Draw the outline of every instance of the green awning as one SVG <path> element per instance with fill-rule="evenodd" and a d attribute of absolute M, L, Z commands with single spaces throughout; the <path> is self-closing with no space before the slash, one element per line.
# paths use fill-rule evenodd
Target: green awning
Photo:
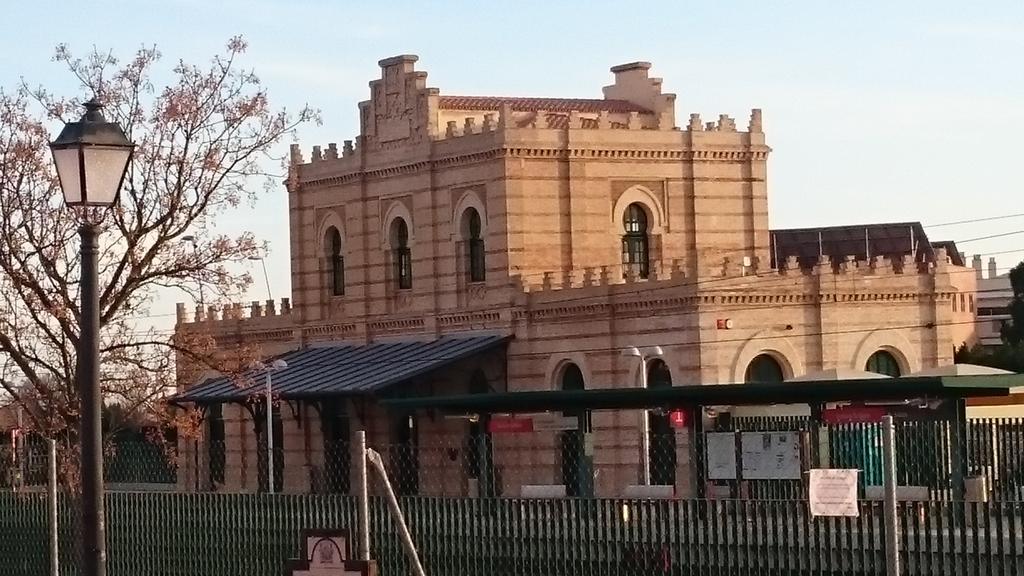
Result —
<path fill-rule="evenodd" d="M 680 408 L 688 406 L 800 404 L 837 402 L 888 402 L 930 399 L 954 399 L 1008 396 L 1014 387 L 1024 387 L 1024 374 L 1003 375 L 922 377 L 889 379 L 807 381 L 760 384 L 690 385 L 646 389 L 632 388 L 507 392 L 451 396 L 402 398 L 383 400 L 382 404 L 394 410 L 434 410 L 455 414 L 482 414 L 582 410 L 600 410 L 658 408 Z"/>

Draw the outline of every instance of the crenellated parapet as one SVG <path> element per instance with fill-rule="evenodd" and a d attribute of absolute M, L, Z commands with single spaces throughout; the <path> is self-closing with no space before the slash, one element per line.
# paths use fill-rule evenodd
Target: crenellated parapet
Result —
<path fill-rule="evenodd" d="M 690 132 L 710 132 L 743 133 L 737 129 L 736 120 L 727 114 L 719 114 L 718 121 L 703 122 L 700 113 L 690 113 L 689 121 L 685 129 Z M 761 109 L 756 108 L 751 110 L 750 116 L 748 121 L 746 133 L 751 134 L 763 134 L 763 118 Z"/>
<path fill-rule="evenodd" d="M 675 94 L 662 92 L 662 79 L 649 76 L 650 62 L 634 62 L 612 68 L 614 83 L 603 88 L 603 98 L 550 98 L 442 95 L 438 89 L 427 86 L 427 72 L 415 70 L 417 56 L 403 55 L 380 60 L 381 77 L 370 82 L 370 98 L 360 103 L 360 134 L 353 140 L 301 149 L 296 145 L 291 147 L 288 186 L 293 191 L 309 187 L 344 185 L 365 178 L 390 177 L 442 166 L 466 165 L 498 157 L 548 159 L 647 160 L 713 163 L 764 162 L 771 150 L 765 145 L 761 109 L 752 109 L 744 132 L 731 115 L 719 113 L 717 121 L 704 123 L 698 113 L 690 115 L 689 122 L 680 128 L 675 121 Z"/>
<path fill-rule="evenodd" d="M 211 305 L 204 307 L 197 304 L 191 314 L 185 303 L 177 303 L 176 308 L 177 325 L 192 324 L 201 324 L 207 327 L 222 322 L 235 322 L 243 320 L 250 320 L 290 318 L 292 311 L 291 298 L 281 298 L 279 304 L 276 300 L 253 301 L 247 305 L 240 303 L 233 303 L 221 305 Z"/>
<path fill-rule="evenodd" d="M 685 261 L 676 259 L 668 267 L 653 262 L 646 278 L 641 277 L 637 268 L 614 266 L 589 267 L 565 272 L 546 272 L 534 277 L 512 276 L 512 285 L 517 292 L 530 298 L 562 295 L 569 298 L 586 298 L 592 288 L 592 295 L 608 294 L 609 290 L 637 293 L 637 288 L 655 291 L 673 287 L 686 288 L 693 292 L 743 291 L 796 292 L 811 295 L 830 289 L 842 291 L 871 289 L 883 293 L 890 289 L 893 293 L 931 289 L 944 293 L 949 291 L 951 282 L 939 281 L 937 277 L 971 270 L 951 266 L 944 250 L 936 250 L 936 263 L 917 263 L 911 255 L 894 261 L 881 255 L 866 259 L 851 255 L 838 259 L 822 256 L 811 266 L 804 265 L 794 256 L 786 257 L 776 269 L 754 258 L 733 259 L 724 257 L 718 274 L 693 280 L 687 276 Z"/>
<path fill-rule="evenodd" d="M 586 288 L 604 288 L 621 285 L 639 285 L 666 280 L 683 281 L 686 277 L 684 261 L 676 259 L 669 266 L 664 268 L 660 263 L 653 263 L 646 278 L 641 277 L 639 268 L 621 265 L 592 267 L 556 272 L 545 272 L 539 276 L 529 278 L 519 275 L 511 276 L 512 283 L 518 292 L 532 294 Z"/>

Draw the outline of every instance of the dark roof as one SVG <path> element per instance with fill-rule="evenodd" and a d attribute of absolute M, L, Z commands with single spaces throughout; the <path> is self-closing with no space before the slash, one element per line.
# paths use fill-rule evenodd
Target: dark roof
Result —
<path fill-rule="evenodd" d="M 928 398 L 937 399 L 1008 396 L 1011 388 L 1024 385 L 1024 375 L 1009 375 L 938 377 L 904 377 L 897 380 L 884 379 L 809 381 L 760 384 L 694 385 L 644 389 L 630 388 L 512 392 L 438 397 L 388 399 L 381 402 L 386 406 L 399 409 L 431 409 L 455 414 L 536 412 L 590 409 L 597 410 L 655 408 L 670 408 L 692 406 L 797 404 L 857 401 L 897 401 Z"/>
<path fill-rule="evenodd" d="M 791 256 L 796 256 L 803 267 L 812 267 L 818 262 L 819 254 L 827 255 L 835 262 L 841 262 L 848 255 L 856 256 L 861 261 L 870 257 L 883 256 L 898 261 L 906 254 L 911 254 L 916 247 L 918 262 L 934 261 L 934 251 L 922 225 L 918 222 L 904 222 L 860 225 L 771 230 L 773 268 L 777 266 Z"/>
<path fill-rule="evenodd" d="M 566 113 L 571 111 L 588 112 L 592 113 L 601 111 L 616 112 L 628 112 L 651 113 L 649 109 L 625 100 L 605 99 L 543 98 L 519 97 L 461 96 L 440 96 L 439 105 L 441 109 L 450 110 L 499 110 L 506 105 L 517 111 L 530 111 L 545 110 L 549 112 L 561 112 Z"/>
<path fill-rule="evenodd" d="M 445 336 L 433 341 L 400 341 L 364 345 L 338 344 L 310 347 L 286 353 L 277 357 L 285 361 L 289 367 L 273 372 L 273 391 L 283 399 L 316 398 L 350 395 L 372 394 L 388 387 L 434 371 L 477 354 L 502 345 L 508 340 L 508 336 L 490 334 L 477 336 Z M 265 371 L 253 370 L 237 378 L 223 376 L 209 379 L 171 398 L 175 403 L 214 403 L 241 400 L 263 392 Z"/>
<path fill-rule="evenodd" d="M 945 240 L 941 241 L 933 241 L 932 245 L 935 250 L 942 248 L 946 250 L 951 263 L 956 266 L 967 266 L 966 262 L 962 253 L 958 249 L 954 241 L 950 240 Z"/>

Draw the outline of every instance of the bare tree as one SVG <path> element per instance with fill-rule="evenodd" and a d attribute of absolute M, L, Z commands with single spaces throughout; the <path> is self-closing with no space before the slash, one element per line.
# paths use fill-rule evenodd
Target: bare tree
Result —
<path fill-rule="evenodd" d="M 318 113 L 306 107 L 293 113 L 272 108 L 258 78 L 237 63 L 247 44 L 237 37 L 206 66 L 176 63 L 167 86 L 157 89 L 151 80 L 161 56 L 155 48 L 143 48 L 124 64 L 109 54 L 94 51 L 84 58 L 76 58 L 64 45 L 54 55 L 81 83 L 82 92 L 68 99 L 26 84 L 0 91 L 0 387 L 21 407 L 32 426 L 46 436 L 75 435 L 80 414 L 75 386 L 75 350 L 79 335 L 79 261 L 76 214 L 64 207 L 47 146 L 60 121 L 78 120 L 81 102 L 95 96 L 105 105 L 105 116 L 120 123 L 137 148 L 117 206 L 104 218 L 100 260 L 101 376 L 104 395 L 126 415 L 144 413 L 165 419 L 171 415 L 158 401 L 175 388 L 175 358 L 201 364 L 214 362 L 212 342 L 200 338 L 176 339 L 155 329 L 147 318 L 159 291 L 176 288 L 195 295 L 201 286 L 208 298 L 224 298 L 245 289 L 251 279 L 235 266 L 261 249 L 250 232 L 232 238 L 212 233 L 210 222 L 255 197 L 256 192 L 275 182 L 282 159 L 273 155 L 276 145 L 300 123 L 318 120 Z M 196 236 L 197 249 L 180 241 L 186 234 Z"/>

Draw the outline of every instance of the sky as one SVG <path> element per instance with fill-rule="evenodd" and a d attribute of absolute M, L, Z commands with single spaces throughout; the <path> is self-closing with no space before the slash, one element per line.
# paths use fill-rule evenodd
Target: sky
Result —
<path fill-rule="evenodd" d="M 177 61 L 205 62 L 234 35 L 242 34 L 251 45 L 242 63 L 259 74 L 273 103 L 295 111 L 306 103 L 322 111 L 323 125 L 301 127 L 296 136 L 308 159 L 310 147 L 354 138 L 358 132 L 357 102 L 368 98 L 368 81 L 379 77 L 378 59 L 400 54 L 418 54 L 417 69 L 429 72 L 428 84 L 447 94 L 600 98 L 602 86 L 612 83 L 611 66 L 640 59 L 653 63 L 652 75 L 663 78 L 663 90 L 676 94 L 677 124 L 696 111 L 707 121 L 727 113 L 744 127 L 751 108 L 762 108 L 770 155 L 768 190 L 772 228 L 916 220 L 931 225 L 1024 212 L 1024 189 L 1019 178 L 1024 137 L 1024 2 L 991 0 L 971 7 L 962 2 L 690 2 L 685 0 L 637 2 L 467 2 L 444 0 L 412 2 L 316 2 L 309 0 L 96 0 L 84 3 L 6 1 L 0 31 L 0 86 L 13 87 L 22 79 L 60 93 L 76 94 L 75 80 L 51 59 L 58 42 L 81 53 L 95 46 L 126 58 L 140 46 L 157 45 L 166 71 Z M 249 229 L 271 245 L 267 263 L 273 297 L 289 295 L 286 193 L 281 185 L 221 224 L 226 231 Z M 1020 250 L 996 256 L 1002 269 L 1024 257 L 1024 234 L 970 241 L 978 237 L 1024 230 L 1024 217 L 930 228 L 931 239 L 956 239 L 967 254 Z M 256 267 L 247 300 L 268 297 L 261 270 Z M 161 298 L 151 312 L 173 324 L 174 298 Z"/>

